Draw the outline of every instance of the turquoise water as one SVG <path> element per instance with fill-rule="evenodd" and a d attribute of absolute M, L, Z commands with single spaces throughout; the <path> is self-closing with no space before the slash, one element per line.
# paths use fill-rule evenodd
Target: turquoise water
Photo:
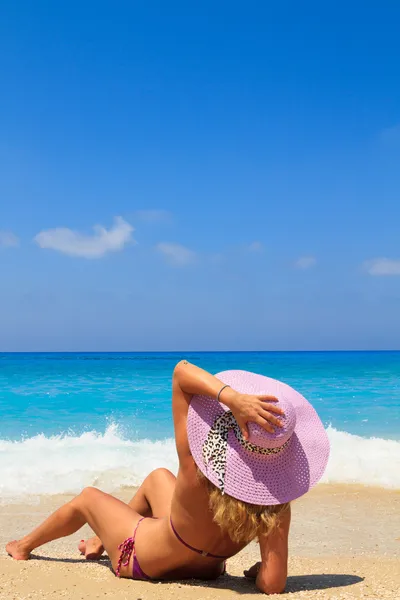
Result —
<path fill-rule="evenodd" d="M 148 438 L 154 440 L 172 436 L 171 409 L 171 375 L 174 365 L 182 356 L 213 373 L 224 370 L 238 368 L 264 374 L 284 381 L 296 388 L 313 403 L 326 426 L 330 424 L 336 429 L 363 436 L 373 436 L 400 439 L 400 352 L 351 352 L 335 353 L 186 353 L 181 356 L 175 353 L 129 354 L 108 353 L 46 354 L 0 354 L 0 438 L 16 440 L 41 433 L 48 435 L 71 431 L 78 435 L 86 430 L 103 431 L 110 422 L 118 423 L 126 435 L 134 439 Z"/>
<path fill-rule="evenodd" d="M 400 489 L 400 352 L 355 353 L 237 353 L 133 354 L 0 354 L 0 503 L 12 502 L 23 497 L 25 502 L 40 494 L 77 493 L 85 486 L 94 485 L 112 493 L 121 487 L 138 485 L 152 469 L 163 466 L 177 472 L 177 463 L 171 416 L 171 373 L 178 359 L 186 358 L 212 372 L 230 369 L 245 369 L 283 380 L 297 389 L 316 407 L 327 430 L 331 446 L 331 454 L 324 478 L 325 482 L 360 483 Z"/>

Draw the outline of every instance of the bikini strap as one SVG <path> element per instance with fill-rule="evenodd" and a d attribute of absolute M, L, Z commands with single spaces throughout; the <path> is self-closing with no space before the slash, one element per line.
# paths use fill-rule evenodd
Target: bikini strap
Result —
<path fill-rule="evenodd" d="M 217 555 L 195 548 L 184 541 L 175 528 L 172 521 L 172 517 L 170 517 L 170 522 L 172 530 L 176 537 L 184 546 L 193 551 L 205 557 L 217 558 L 220 559 L 226 559 L 230 557 L 225 556 Z"/>
<path fill-rule="evenodd" d="M 128 566 L 132 553 L 135 557 L 135 540 L 137 531 L 139 524 L 143 521 L 145 517 L 142 517 L 138 522 L 136 526 L 132 537 L 128 538 L 122 543 L 117 547 L 120 552 L 120 554 L 116 571 L 116 576 L 120 578 L 120 572 L 121 566 Z M 125 562 L 121 562 L 126 558 Z"/>

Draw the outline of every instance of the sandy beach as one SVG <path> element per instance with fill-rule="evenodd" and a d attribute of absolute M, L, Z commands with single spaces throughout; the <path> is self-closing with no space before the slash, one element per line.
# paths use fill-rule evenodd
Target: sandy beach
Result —
<path fill-rule="evenodd" d="M 321 485 L 293 505 L 293 524 L 290 541 L 289 577 L 285 593 L 278 597 L 291 599 L 334 598 L 398 599 L 400 584 L 400 492 L 376 488 L 345 485 Z M 6 541 L 20 537 L 62 503 L 68 500 L 68 496 L 40 497 L 35 504 L 12 504 L 0 507 L 0 600 L 11 600 L 112 598 L 116 600 L 160 599 L 164 598 L 229 599 L 234 597 L 249 598 L 258 593 L 253 583 L 242 578 L 242 571 L 258 559 L 258 548 L 254 543 L 239 555 L 228 561 L 228 573 L 215 582 L 207 583 L 194 581 L 167 583 L 148 583 L 116 579 L 110 568 L 106 557 L 95 563 L 89 563 L 80 557 L 76 548 L 78 541 L 90 533 L 86 530 L 38 549 L 30 561 L 17 562 L 8 557 L 3 549 Z M 126 489 L 115 495 L 128 500 L 134 490 Z"/>

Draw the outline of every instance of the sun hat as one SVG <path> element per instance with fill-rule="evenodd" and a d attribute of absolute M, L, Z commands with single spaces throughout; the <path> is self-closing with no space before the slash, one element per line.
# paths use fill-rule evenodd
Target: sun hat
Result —
<path fill-rule="evenodd" d="M 271 395 L 277 397 L 279 406 L 285 413 L 280 419 L 283 425 L 271 434 L 255 423 L 248 423 L 249 441 L 244 440 L 237 422 L 227 407 L 213 398 L 197 395 L 192 398 L 188 414 L 187 427 L 189 444 L 193 459 L 204 476 L 225 493 L 237 499 L 251 504 L 264 505 L 274 505 L 289 502 L 305 494 L 320 480 L 326 467 L 329 455 L 329 441 L 322 423 L 316 411 L 304 397 L 288 385 L 272 378 L 244 371 L 223 371 L 215 376 L 240 394 Z"/>

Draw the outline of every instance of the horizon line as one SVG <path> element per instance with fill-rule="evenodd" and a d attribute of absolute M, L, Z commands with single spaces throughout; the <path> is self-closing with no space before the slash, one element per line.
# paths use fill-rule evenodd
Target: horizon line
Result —
<path fill-rule="evenodd" d="M 18 350 L 16 351 L 0 350 L 0 355 L 3 354 L 180 354 L 184 353 L 193 354 L 209 354 L 248 353 L 270 354 L 285 353 L 375 353 L 379 352 L 384 353 L 400 352 L 400 349 L 335 349 L 323 350 L 319 349 L 307 350 L 147 350 L 66 350 Z"/>

